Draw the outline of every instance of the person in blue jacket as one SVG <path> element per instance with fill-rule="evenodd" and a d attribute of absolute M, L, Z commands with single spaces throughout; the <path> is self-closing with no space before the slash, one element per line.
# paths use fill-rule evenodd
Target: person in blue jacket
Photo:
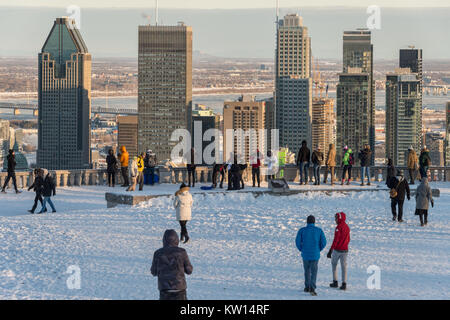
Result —
<path fill-rule="evenodd" d="M 304 292 L 309 292 L 313 297 L 317 295 L 315 291 L 316 287 L 316 281 L 318 269 L 318 262 L 320 258 L 320 253 L 326 246 L 326 239 L 323 230 L 315 226 L 315 217 L 311 215 L 307 217 L 307 226 L 300 229 L 298 232 L 296 239 L 296 245 L 302 256 L 305 276 L 305 285 Z"/>

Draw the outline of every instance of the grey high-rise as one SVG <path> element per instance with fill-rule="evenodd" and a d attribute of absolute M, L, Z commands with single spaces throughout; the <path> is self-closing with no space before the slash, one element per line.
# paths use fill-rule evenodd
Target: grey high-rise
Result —
<path fill-rule="evenodd" d="M 276 61 L 275 98 L 275 125 L 279 132 L 279 143 L 281 147 L 287 147 L 296 153 L 301 146 L 302 140 L 305 140 L 311 145 L 312 97 L 311 60 L 311 40 L 308 34 L 308 28 L 303 25 L 302 18 L 296 14 L 288 14 L 283 19 L 278 22 L 277 31 Z"/>
<path fill-rule="evenodd" d="M 192 117 L 192 28 L 181 23 L 176 26 L 139 26 L 138 88 L 138 145 L 139 153 L 151 148 L 160 160 L 169 159 L 173 148 L 179 141 L 170 141 L 173 131 L 177 129 L 186 129 L 191 131 Z"/>
<path fill-rule="evenodd" d="M 38 103 L 39 107 L 38 124 L 38 138 L 37 165 L 43 168 L 55 170 L 62 169 L 77 169 L 90 168 L 91 164 L 90 147 L 90 124 L 91 108 L 90 104 L 91 90 L 91 57 L 79 31 L 76 27 L 74 20 L 65 17 L 56 19 L 38 57 Z"/>
<path fill-rule="evenodd" d="M 422 96 L 419 75 L 411 72 L 409 68 L 400 68 L 393 73 L 387 74 L 386 79 L 386 157 L 392 159 L 395 165 L 403 166 L 407 166 L 407 156 L 409 147 L 412 147 L 419 154 L 422 146 Z"/>
<path fill-rule="evenodd" d="M 336 142 L 338 150 L 338 158 L 340 158 L 342 147 L 346 145 L 354 150 L 354 152 L 358 152 L 365 144 L 369 144 L 373 151 L 375 147 L 375 89 L 373 75 L 373 46 L 371 43 L 371 32 L 365 29 L 358 29 L 355 31 L 345 31 L 343 35 L 343 72 L 339 77 L 339 83 L 337 89 L 337 137 Z M 372 163 L 373 161 L 375 152 L 372 152 Z M 355 133 L 353 129 L 359 130 Z"/>

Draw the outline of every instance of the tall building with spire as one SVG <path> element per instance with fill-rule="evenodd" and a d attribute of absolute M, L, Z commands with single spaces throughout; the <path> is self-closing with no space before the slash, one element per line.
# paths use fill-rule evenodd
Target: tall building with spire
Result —
<path fill-rule="evenodd" d="M 308 34 L 308 28 L 303 25 L 302 17 L 297 14 L 288 14 L 282 19 L 278 21 L 277 28 L 276 61 L 275 98 L 275 126 L 279 131 L 279 143 L 281 147 L 287 147 L 291 150 L 296 151 L 301 147 L 302 140 L 306 140 L 310 146 L 311 142 L 312 100 L 311 59 L 311 40 Z"/>
<path fill-rule="evenodd" d="M 52 28 L 38 56 L 38 104 L 39 108 L 38 123 L 38 138 L 37 165 L 43 168 L 55 170 L 60 169 L 77 169 L 90 168 L 91 164 L 90 145 L 91 89 L 91 56 L 73 19 L 62 17 L 55 20 Z"/>
<path fill-rule="evenodd" d="M 139 27 L 138 70 L 138 151 L 142 152 L 151 148 L 157 155 L 158 159 L 169 159 L 173 148 L 179 141 L 169 141 L 175 129 L 186 129 L 191 132 L 192 118 L 192 41 L 193 37 L 192 28 L 180 22 L 177 26 L 146 25 Z"/>
<path fill-rule="evenodd" d="M 355 31 L 345 31 L 343 35 L 343 71 L 339 76 L 339 83 L 337 87 L 336 111 L 337 115 L 337 131 L 336 138 L 337 156 L 340 160 L 342 148 L 346 145 L 357 153 L 365 144 L 369 144 L 373 151 L 375 147 L 375 89 L 373 75 L 373 46 L 371 42 L 371 31 L 364 29 L 358 29 Z M 372 163 L 373 161 L 375 152 L 372 152 Z"/>

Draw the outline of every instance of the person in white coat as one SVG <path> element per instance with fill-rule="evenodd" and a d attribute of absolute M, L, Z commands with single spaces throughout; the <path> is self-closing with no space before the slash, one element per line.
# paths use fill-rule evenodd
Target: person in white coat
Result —
<path fill-rule="evenodd" d="M 137 157 L 134 157 L 132 161 L 129 164 L 129 170 L 130 179 L 132 183 L 127 189 L 126 191 L 135 191 L 137 180 L 138 170 L 137 161 Z"/>
<path fill-rule="evenodd" d="M 268 168 L 267 169 L 268 180 L 276 179 L 275 178 L 275 176 L 278 171 L 278 161 L 277 157 L 272 150 L 269 150 L 268 149 L 266 159 L 265 157 L 264 161 Z"/>
<path fill-rule="evenodd" d="M 191 212 L 193 201 L 193 199 L 188 187 L 183 183 L 180 187 L 180 189 L 175 193 L 174 206 L 176 210 L 176 217 L 180 224 L 181 229 L 181 233 L 180 240 L 186 243 L 189 241 L 189 238 L 186 226 L 187 222 L 191 220 Z"/>

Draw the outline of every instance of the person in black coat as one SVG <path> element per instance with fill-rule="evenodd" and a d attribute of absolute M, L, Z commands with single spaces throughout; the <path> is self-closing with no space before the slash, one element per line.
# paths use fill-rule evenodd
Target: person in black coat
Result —
<path fill-rule="evenodd" d="M 397 170 L 396 169 L 393 163 L 393 161 L 392 159 L 388 159 L 388 161 L 387 166 L 388 166 L 387 170 L 386 185 L 389 185 L 392 178 L 395 178 Z"/>
<path fill-rule="evenodd" d="M 192 182 L 192 187 L 195 187 L 195 183 L 196 179 L 195 176 L 196 171 L 195 156 L 195 149 L 193 148 L 191 148 L 190 152 L 188 155 L 189 159 L 188 160 L 187 166 L 188 178 L 188 183 L 190 188 L 191 186 L 191 180 Z"/>
<path fill-rule="evenodd" d="M 11 179 L 12 179 L 14 188 L 16 193 L 20 193 L 22 192 L 18 190 L 15 172 L 16 163 L 15 158 L 15 153 L 13 149 L 10 149 L 7 158 L 7 177 L 1 191 L 2 193 L 6 193 L 6 188 L 10 180 Z"/>
<path fill-rule="evenodd" d="M 300 180 L 300 184 L 305 184 L 305 186 L 308 182 L 308 173 L 310 162 L 310 151 L 308 147 L 307 148 L 307 144 L 306 140 L 302 140 L 302 146 L 299 150 L 297 157 L 297 166 L 299 166 Z"/>
<path fill-rule="evenodd" d="M 114 187 L 115 185 L 115 177 L 116 171 L 118 168 L 118 164 L 117 159 L 114 155 L 113 149 L 109 149 L 108 155 L 106 159 L 107 167 L 108 183 L 109 187 Z"/>
<path fill-rule="evenodd" d="M 229 187 L 228 190 L 239 190 L 240 188 L 240 180 L 241 180 L 240 176 L 240 172 L 241 168 L 239 164 L 238 163 L 237 156 L 234 156 L 233 164 L 231 166 L 229 170 L 229 180 L 231 177 L 231 183 L 229 183 Z"/>
<path fill-rule="evenodd" d="M 170 229 L 165 231 L 163 238 L 163 248 L 158 249 L 154 254 L 152 262 L 151 273 L 154 276 L 158 276 L 158 288 L 160 292 L 160 300 L 186 300 L 187 298 L 186 292 L 187 286 L 185 277 L 185 273 L 189 275 L 193 273 L 193 268 L 191 264 L 186 250 L 178 247 L 179 242 L 178 233 L 174 230 Z"/>
<path fill-rule="evenodd" d="M 40 202 L 42 207 L 43 207 L 43 202 L 42 195 L 44 182 L 43 175 L 43 170 L 41 169 L 36 169 L 34 170 L 35 178 L 33 183 L 28 189 L 29 192 L 32 188 L 35 193 L 34 205 L 33 206 L 31 210 L 27 210 L 33 215 L 36 208 L 39 201 Z"/>
<path fill-rule="evenodd" d="M 42 193 L 44 197 L 43 204 L 41 211 L 38 213 L 42 213 L 46 211 L 46 204 L 49 203 L 52 209 L 53 214 L 56 210 L 55 207 L 51 199 L 51 196 L 55 196 L 56 194 L 56 185 L 54 180 L 50 173 L 48 173 L 45 178 L 44 180 L 43 189 L 43 193 Z"/>
<path fill-rule="evenodd" d="M 397 176 L 390 179 L 388 186 L 391 189 L 395 189 L 397 193 L 395 197 L 391 198 L 391 208 L 394 222 L 397 218 L 399 222 L 403 222 L 402 215 L 403 217 L 403 206 L 406 194 L 408 201 L 410 200 L 410 190 L 409 185 L 406 179 L 404 179 L 402 171 L 398 169 Z M 398 205 L 398 214 L 397 216 L 396 208 Z"/>
<path fill-rule="evenodd" d="M 370 145 L 365 145 L 364 149 L 360 150 L 360 152 L 358 156 L 360 161 L 361 171 L 361 186 L 364 186 L 364 176 L 368 177 L 367 178 L 367 185 L 370 185 L 370 167 L 372 152 L 370 149 Z"/>
<path fill-rule="evenodd" d="M 217 187 L 217 182 L 219 173 L 221 175 L 220 182 L 220 188 L 223 188 L 223 184 L 225 173 L 225 165 L 216 163 L 215 165 L 214 163 L 212 178 L 212 187 L 215 188 Z"/>

